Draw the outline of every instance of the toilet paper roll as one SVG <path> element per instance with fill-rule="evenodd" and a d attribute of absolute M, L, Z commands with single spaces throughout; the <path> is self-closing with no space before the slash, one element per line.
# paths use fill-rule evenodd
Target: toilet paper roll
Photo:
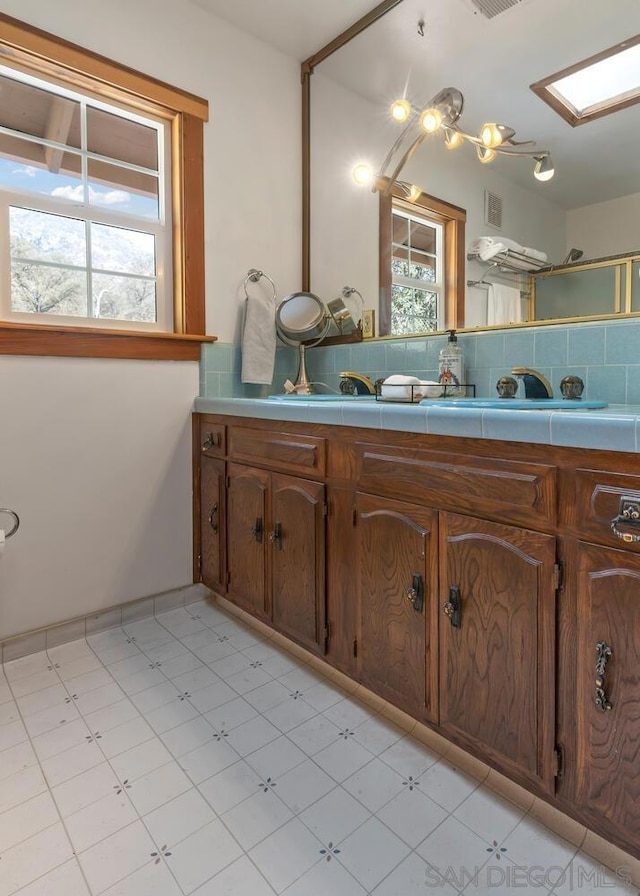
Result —
<path fill-rule="evenodd" d="M 0 557 L 4 551 L 5 543 L 5 531 L 2 529 L 0 529 Z"/>

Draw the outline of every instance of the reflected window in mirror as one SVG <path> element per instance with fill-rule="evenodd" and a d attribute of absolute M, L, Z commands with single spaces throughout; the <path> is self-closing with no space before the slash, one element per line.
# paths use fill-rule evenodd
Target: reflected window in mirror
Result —
<path fill-rule="evenodd" d="M 442 301 L 444 256 L 443 226 L 427 217 L 409 212 L 398 206 L 396 199 L 392 204 L 391 309 L 391 335 L 404 335 L 425 331 L 435 331 L 444 328 L 444 314 Z"/>
<path fill-rule="evenodd" d="M 380 284 L 379 336 L 415 335 L 464 325 L 465 210 L 423 193 L 409 203 L 401 186 L 395 184 L 389 194 L 380 193 Z"/>

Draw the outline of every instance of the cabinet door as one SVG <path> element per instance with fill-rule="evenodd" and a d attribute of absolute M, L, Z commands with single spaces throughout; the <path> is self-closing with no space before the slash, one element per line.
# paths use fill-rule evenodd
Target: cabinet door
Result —
<path fill-rule="evenodd" d="M 430 510 L 387 499 L 358 494 L 356 500 L 357 515 L 356 524 L 361 622 L 358 649 L 361 680 L 368 687 L 420 720 L 436 720 L 436 696 L 435 673 L 432 663 L 437 635 L 431 620 L 437 625 L 437 618 L 431 612 L 437 583 L 435 559 L 431 547 L 432 535 L 436 530 L 437 514 Z"/>
<path fill-rule="evenodd" d="M 220 592 L 226 590 L 225 579 L 225 499 L 224 479 L 225 469 L 224 461 L 214 460 L 207 456 L 202 456 L 200 463 L 200 541 L 201 563 L 201 579 L 209 587 Z"/>
<path fill-rule="evenodd" d="M 267 582 L 267 569 L 268 555 L 267 551 L 268 495 L 269 473 L 261 470 L 234 464 L 228 465 L 227 510 L 227 545 L 228 597 L 249 612 L 260 617 L 269 617 Z"/>
<path fill-rule="evenodd" d="M 576 686 L 577 764 L 576 775 L 577 801 L 581 810 L 593 818 L 601 832 L 603 821 L 617 836 L 637 850 L 640 834 L 640 651 L 640 557 L 624 551 L 579 543 L 576 628 L 577 632 L 577 677 Z M 596 666 L 601 656 L 602 661 L 597 671 Z M 596 705 L 596 698 L 601 699 L 601 706 Z"/>
<path fill-rule="evenodd" d="M 555 625 L 555 539 L 550 536 L 454 514 L 440 515 L 440 724 L 455 740 L 521 780 L 531 780 L 551 791 L 553 781 L 555 686 L 554 637 Z"/>
<path fill-rule="evenodd" d="M 325 624 L 325 497 L 323 484 L 278 474 L 271 474 L 271 514 L 269 538 L 271 546 L 272 578 L 272 622 L 279 630 L 315 652 L 324 653 L 326 639 Z"/>

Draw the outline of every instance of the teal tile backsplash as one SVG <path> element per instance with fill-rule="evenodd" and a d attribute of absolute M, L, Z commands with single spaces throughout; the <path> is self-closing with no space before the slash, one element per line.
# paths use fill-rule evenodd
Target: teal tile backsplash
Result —
<path fill-rule="evenodd" d="M 494 397 L 496 380 L 514 366 L 533 366 L 549 378 L 557 395 L 560 381 L 567 374 L 578 374 L 585 381 L 585 398 L 605 400 L 611 403 L 640 404 L 640 321 L 628 319 L 612 322 L 599 322 L 460 334 L 459 340 L 465 354 L 467 381 L 476 385 L 476 394 L 481 397 Z M 337 391 L 340 370 L 351 369 L 367 375 L 373 380 L 394 373 L 408 373 L 428 379 L 437 379 L 438 355 L 446 337 L 440 335 L 408 339 L 369 341 L 351 345 L 313 348 L 307 352 L 307 368 L 311 379 Z M 239 344 L 219 343 L 203 345 L 200 372 L 201 397 L 264 397 L 270 394 L 282 392 L 285 379 L 295 380 L 298 364 L 298 351 L 288 347 L 278 348 L 273 386 L 244 385 L 240 382 L 241 353 Z"/>

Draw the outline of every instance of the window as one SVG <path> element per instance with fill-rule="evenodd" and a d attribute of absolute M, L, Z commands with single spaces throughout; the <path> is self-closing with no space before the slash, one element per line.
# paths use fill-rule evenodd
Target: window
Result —
<path fill-rule="evenodd" d="M 395 184 L 390 194 L 380 192 L 380 335 L 404 336 L 464 326 L 464 236 L 466 211 L 422 193 L 412 201 L 407 201 L 404 186 Z"/>
<path fill-rule="evenodd" d="M 636 36 L 531 85 L 531 89 L 555 110 L 563 118 L 573 126 L 590 121 L 640 102 L 640 36 Z"/>
<path fill-rule="evenodd" d="M 439 223 L 406 211 L 394 203 L 392 207 L 391 313 L 391 335 L 401 335 L 439 330 L 444 328 L 442 297 L 443 283 L 443 226 Z"/>
<path fill-rule="evenodd" d="M 204 331 L 204 270 L 202 125 L 208 114 L 205 101 L 146 77 L 9 18 L 0 17 L 0 353 L 92 355 L 122 357 L 197 359 Z"/>

